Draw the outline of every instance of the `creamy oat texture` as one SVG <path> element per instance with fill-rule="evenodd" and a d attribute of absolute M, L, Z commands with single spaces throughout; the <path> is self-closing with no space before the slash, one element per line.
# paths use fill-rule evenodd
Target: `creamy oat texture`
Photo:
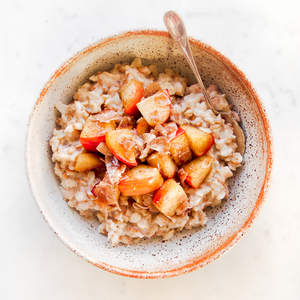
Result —
<path fill-rule="evenodd" d="M 207 221 L 205 210 L 206 206 L 215 206 L 228 197 L 227 180 L 240 165 L 243 157 L 235 151 L 237 147 L 231 124 L 226 124 L 220 116 L 216 116 L 207 107 L 200 89 L 197 85 L 187 86 L 187 80 L 169 69 L 159 75 L 155 65 L 143 66 L 140 59 L 136 57 L 131 64 L 118 64 L 108 72 L 100 72 L 92 76 L 89 82 L 80 87 L 74 95 L 72 104 L 66 105 L 58 101 L 56 107 L 61 114 L 57 121 L 58 126 L 53 132 L 53 136 L 50 141 L 53 153 L 52 159 L 55 164 L 54 171 L 61 181 L 61 191 L 69 206 L 78 210 L 81 215 L 88 218 L 95 217 L 100 221 L 99 232 L 106 235 L 113 245 L 120 243 L 129 244 L 146 237 L 161 236 L 164 240 L 170 238 L 178 231 L 198 226 L 204 226 Z M 168 122 L 175 122 L 177 126 L 185 124 L 193 125 L 204 131 L 213 135 L 215 142 L 207 154 L 215 158 L 211 171 L 199 188 L 195 189 L 183 184 L 182 186 L 189 199 L 189 204 L 181 214 L 168 217 L 158 211 L 152 202 L 153 193 L 143 195 L 138 203 L 128 196 L 120 195 L 118 202 L 114 205 L 100 205 L 90 190 L 104 178 L 95 171 L 81 172 L 74 171 L 76 160 L 80 153 L 85 151 L 80 142 L 80 133 L 89 115 L 101 113 L 105 109 L 113 110 L 118 113 L 114 117 L 118 126 L 126 126 L 126 124 L 134 124 L 135 120 L 125 115 L 123 111 L 123 105 L 119 95 L 120 87 L 131 79 L 135 79 L 143 83 L 145 93 L 150 90 L 154 82 L 158 83 L 161 89 L 168 89 L 172 99 L 171 113 Z M 158 128 L 153 128 L 150 135 L 139 136 L 132 130 L 138 157 L 142 159 L 146 155 L 152 152 L 151 139 L 156 138 L 164 138 L 168 145 L 168 136 L 161 133 Z M 107 168 L 105 178 L 108 187 L 106 191 L 109 197 L 110 191 L 109 187 L 109 179 L 114 184 L 118 183 L 126 167 L 108 152 L 103 158 Z M 212 84 L 207 89 L 216 108 L 226 110 L 230 109 L 225 96 L 218 91 L 216 86 Z M 234 113 L 237 120 L 238 115 Z"/>

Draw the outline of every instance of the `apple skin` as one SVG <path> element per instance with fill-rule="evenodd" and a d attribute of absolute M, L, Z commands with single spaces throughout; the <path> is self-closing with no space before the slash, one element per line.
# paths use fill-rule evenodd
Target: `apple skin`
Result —
<path fill-rule="evenodd" d="M 175 138 L 180 135 L 185 133 L 185 130 L 180 127 L 177 129 L 177 130 L 176 134 L 174 138 Z"/>
<path fill-rule="evenodd" d="M 157 208 L 160 211 L 165 215 L 171 217 L 175 215 L 176 211 L 183 202 L 188 201 L 188 198 L 182 187 L 173 179 L 169 179 L 164 182 L 164 183 L 161 188 L 158 189 L 154 194 L 153 199 L 153 203 Z"/>
<path fill-rule="evenodd" d="M 210 172 L 212 168 L 212 164 L 214 160 L 214 158 L 207 155 L 203 155 L 203 156 L 197 158 L 193 160 L 187 164 L 183 166 L 182 165 L 183 170 L 187 173 L 185 180 L 191 187 L 197 189 L 199 188 L 201 184 Z"/>
<path fill-rule="evenodd" d="M 77 158 L 75 165 L 74 170 L 78 172 L 86 172 L 96 168 L 100 168 L 104 166 L 104 162 L 100 160 L 100 155 L 96 153 L 80 153 L 78 157 Z"/>
<path fill-rule="evenodd" d="M 80 141 L 82 145 L 86 150 L 94 152 L 97 152 L 97 147 L 99 143 L 105 141 L 105 133 L 109 131 L 115 129 L 116 126 L 114 121 L 109 122 L 109 123 L 97 121 L 93 121 L 89 119 L 88 118 L 81 133 L 80 137 Z"/>
<path fill-rule="evenodd" d="M 176 135 L 170 142 L 170 151 L 175 162 L 177 166 L 179 166 L 188 162 L 192 159 L 192 152 L 190 148 L 187 136 L 185 130 L 179 127 L 176 133 Z"/>
<path fill-rule="evenodd" d="M 118 129 L 112 130 L 106 133 L 105 138 L 106 144 L 109 149 L 116 158 L 127 165 L 131 167 L 137 166 L 139 164 L 136 160 L 136 152 L 135 147 L 134 147 L 130 149 L 125 149 L 124 145 L 120 143 L 119 139 L 121 136 L 126 137 L 127 140 L 132 142 L 133 144 L 133 137 L 131 132 L 130 129 L 126 128 L 124 129 Z"/>
<path fill-rule="evenodd" d="M 139 115 L 139 111 L 136 105 L 142 99 L 144 92 L 143 84 L 135 79 L 131 79 L 125 86 L 121 88 L 120 93 L 120 97 L 123 102 L 124 109 L 124 113 L 127 114 L 132 115 L 136 117 Z"/>
<path fill-rule="evenodd" d="M 147 161 L 150 166 L 155 167 L 158 169 L 164 178 L 172 178 L 175 176 L 177 169 L 176 165 L 173 160 L 171 156 L 168 154 L 161 154 L 157 152 L 154 153 L 147 157 Z"/>
<path fill-rule="evenodd" d="M 158 92 L 155 94 L 149 97 L 144 99 L 138 103 L 137 102 L 137 107 L 149 125 L 153 127 L 160 124 L 160 125 L 166 122 L 170 115 L 171 109 L 171 98 L 169 93 L 167 89 Z"/>
<path fill-rule="evenodd" d="M 187 136 L 189 143 L 190 146 L 195 156 L 199 157 L 206 154 L 210 149 L 214 143 L 214 138 L 212 134 L 208 133 L 205 132 L 199 129 L 189 125 L 183 125 L 179 128 L 181 128 L 186 131 Z"/>
<path fill-rule="evenodd" d="M 142 164 L 124 173 L 119 183 L 119 188 L 123 195 L 128 196 L 136 196 L 146 194 L 152 192 L 161 187 L 163 183 L 163 179 L 158 170 L 158 169 Z"/>

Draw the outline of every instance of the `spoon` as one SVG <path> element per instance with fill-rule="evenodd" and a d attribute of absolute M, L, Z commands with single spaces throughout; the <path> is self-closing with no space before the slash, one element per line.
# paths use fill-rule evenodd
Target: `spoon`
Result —
<path fill-rule="evenodd" d="M 236 121 L 232 117 L 230 112 L 218 111 L 214 106 L 208 94 L 200 76 L 193 57 L 183 21 L 178 14 L 172 11 L 169 11 L 164 14 L 164 22 L 171 36 L 175 41 L 179 47 L 182 51 L 190 66 L 199 84 L 203 94 L 207 107 L 212 110 L 215 115 L 220 114 L 225 121 L 233 126 L 233 132 L 236 137 L 237 147 L 236 151 L 243 155 L 245 148 L 245 137 L 243 131 Z"/>

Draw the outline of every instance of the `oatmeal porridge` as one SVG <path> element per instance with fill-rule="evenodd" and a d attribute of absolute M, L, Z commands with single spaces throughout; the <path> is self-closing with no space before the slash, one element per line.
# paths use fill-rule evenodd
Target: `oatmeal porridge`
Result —
<path fill-rule="evenodd" d="M 187 79 L 167 68 L 159 74 L 155 65 L 143 66 L 140 58 L 136 58 L 129 64 L 116 64 L 112 70 L 94 74 L 89 81 L 79 88 L 73 96 L 73 101 L 67 106 L 58 100 L 56 107 L 60 114 L 50 142 L 52 149 L 55 174 L 60 178 L 62 195 L 70 207 L 74 208 L 83 216 L 87 218 L 96 217 L 99 221 L 99 233 L 105 234 L 114 246 L 119 243 L 130 244 L 144 238 L 160 236 L 165 240 L 170 238 L 178 231 L 206 225 L 207 219 L 205 211 L 206 207 L 219 205 L 223 199 L 228 198 L 227 180 L 242 163 L 242 155 L 236 151 L 237 145 L 232 126 L 208 109 L 198 85 L 188 85 Z M 218 110 L 231 110 L 225 95 L 221 93 L 216 85 L 211 84 L 207 89 L 213 103 Z M 232 111 L 233 116 L 239 121 L 238 115 Z"/>

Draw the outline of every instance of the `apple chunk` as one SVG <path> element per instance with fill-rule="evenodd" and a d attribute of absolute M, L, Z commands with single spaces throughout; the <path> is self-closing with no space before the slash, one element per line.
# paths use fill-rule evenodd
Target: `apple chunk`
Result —
<path fill-rule="evenodd" d="M 192 154 L 186 133 L 183 129 L 179 128 L 177 129 L 176 135 L 170 142 L 170 151 L 175 162 L 177 166 L 188 163 L 192 158 Z"/>
<path fill-rule="evenodd" d="M 204 180 L 206 177 L 210 172 L 212 168 L 212 164 L 214 160 L 214 158 L 207 155 L 203 155 L 203 156 L 197 158 L 193 160 L 187 164 L 181 167 L 186 172 L 186 176 L 185 181 L 192 187 L 197 189 Z"/>
<path fill-rule="evenodd" d="M 120 97 L 123 102 L 124 110 L 125 114 L 127 114 L 136 116 L 140 113 L 136 105 L 141 99 L 143 96 L 144 91 L 143 84 L 137 80 L 131 79 L 125 86 L 121 88 L 120 93 Z"/>
<path fill-rule="evenodd" d="M 182 203 L 188 201 L 188 198 L 182 187 L 173 179 L 169 179 L 164 182 L 164 183 L 161 188 L 158 189 L 155 193 L 153 199 L 153 204 L 165 215 L 170 217 L 174 216 L 176 211 L 180 206 Z"/>
<path fill-rule="evenodd" d="M 94 153 L 80 153 L 78 157 L 75 165 L 74 170 L 80 172 L 86 172 L 93 169 L 102 167 L 104 166 L 104 162 L 100 160 L 100 156 L 98 154 Z"/>
<path fill-rule="evenodd" d="M 129 166 L 137 166 L 136 156 L 136 152 L 131 131 L 128 129 L 115 129 L 117 130 L 112 130 L 106 133 L 105 138 L 106 144 L 109 149 L 115 157 L 121 161 Z"/>
<path fill-rule="evenodd" d="M 80 136 L 80 141 L 82 145 L 86 150 L 96 152 L 96 148 L 99 144 L 101 142 L 105 140 L 105 133 L 109 131 L 115 129 L 116 126 L 114 121 L 108 122 L 92 121 L 91 119 L 87 119 Z"/>
<path fill-rule="evenodd" d="M 167 90 L 160 91 L 152 96 L 149 97 L 137 103 L 137 107 L 149 125 L 154 127 L 159 124 L 164 124 L 162 123 L 166 122 L 169 117 L 171 110 L 171 99 L 168 90 L 166 89 Z"/>
<path fill-rule="evenodd" d="M 144 118 L 140 118 L 138 121 L 136 128 L 137 132 L 137 134 L 141 136 L 145 133 L 149 133 L 151 128 L 147 122 Z"/>
<path fill-rule="evenodd" d="M 167 178 L 171 178 L 175 176 L 177 169 L 176 165 L 173 160 L 169 154 L 163 154 L 156 152 L 152 154 L 147 158 L 147 160 L 148 164 L 153 167 L 155 167 L 159 170 L 163 177 Z"/>
<path fill-rule="evenodd" d="M 188 138 L 189 144 L 194 154 L 198 157 L 207 153 L 214 143 L 214 139 L 212 134 L 207 133 L 199 129 L 189 125 L 182 125 L 181 128 L 186 131 L 187 136 Z"/>
<path fill-rule="evenodd" d="M 155 168 L 145 165 L 139 165 L 124 173 L 119 183 L 119 188 L 123 195 L 128 196 L 135 196 L 149 193 L 154 191 L 160 187 L 163 183 L 163 179 L 159 172 L 157 168 Z"/>

